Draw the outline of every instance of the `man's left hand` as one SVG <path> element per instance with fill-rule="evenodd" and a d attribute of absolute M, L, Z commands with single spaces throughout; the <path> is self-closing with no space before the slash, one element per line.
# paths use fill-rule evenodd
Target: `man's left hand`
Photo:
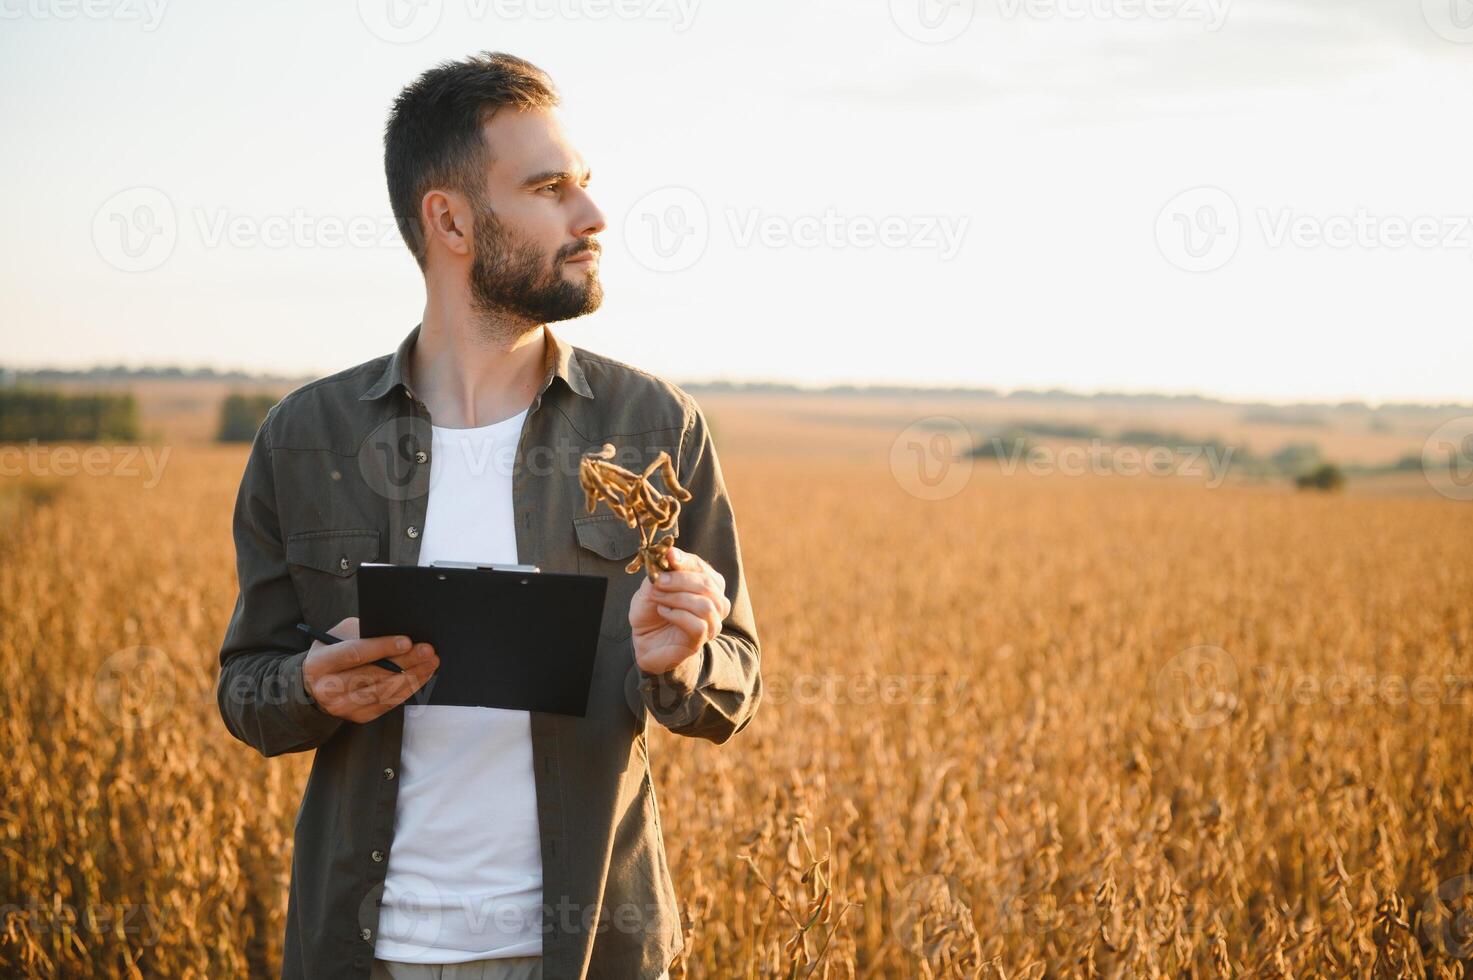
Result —
<path fill-rule="evenodd" d="M 664 673 L 699 652 L 707 642 L 720 634 L 723 622 L 731 610 L 731 602 L 725 597 L 725 578 L 701 557 L 672 546 L 669 550 L 670 570 L 661 570 L 657 583 L 647 576 L 631 601 L 629 616 L 636 662 L 646 672 L 654 674 Z"/>

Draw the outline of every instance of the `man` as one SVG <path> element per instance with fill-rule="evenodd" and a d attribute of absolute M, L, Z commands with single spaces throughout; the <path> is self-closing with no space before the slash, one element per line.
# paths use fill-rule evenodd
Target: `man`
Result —
<path fill-rule="evenodd" d="M 545 325 L 594 311 L 601 303 L 598 238 L 606 223 L 587 192 L 589 172 L 560 123 L 556 91 L 545 74 L 520 58 L 489 53 L 431 69 L 400 93 L 386 128 L 386 169 L 394 216 L 426 279 L 424 317 L 392 353 L 298 388 L 270 409 L 253 443 L 233 515 L 240 593 L 222 645 L 219 703 L 228 730 L 265 755 L 316 750 L 296 825 L 282 976 L 293 978 L 658 978 L 681 948 L 682 932 L 649 767 L 645 733 L 650 716 L 676 733 L 723 743 L 750 722 L 760 700 L 759 647 L 730 503 L 705 417 L 692 398 L 672 383 L 562 341 Z M 365 560 L 421 566 L 443 560 L 536 564 L 544 570 L 607 576 L 606 601 L 586 717 L 422 703 L 438 663 L 435 650 L 402 637 L 358 638 L 355 571 Z M 675 569 L 654 582 L 623 570 L 640 545 L 638 532 L 607 513 L 587 514 L 577 472 L 581 455 L 607 441 L 632 470 L 667 452 L 691 497 L 679 513 Z M 346 642 L 303 649 L 296 623 L 328 628 Z M 396 674 L 372 663 L 381 657 L 404 668 Z"/>

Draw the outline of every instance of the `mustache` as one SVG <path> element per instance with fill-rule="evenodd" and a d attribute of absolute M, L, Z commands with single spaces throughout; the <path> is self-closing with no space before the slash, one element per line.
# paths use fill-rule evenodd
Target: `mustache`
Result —
<path fill-rule="evenodd" d="M 601 254 L 602 250 L 601 246 L 595 241 L 590 240 L 579 246 L 574 248 L 563 255 L 562 261 L 566 261 L 586 253 L 591 253 L 596 256 Z"/>

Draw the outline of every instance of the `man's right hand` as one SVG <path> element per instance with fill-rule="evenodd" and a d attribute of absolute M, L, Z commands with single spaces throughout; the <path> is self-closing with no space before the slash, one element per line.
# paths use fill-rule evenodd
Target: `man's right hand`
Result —
<path fill-rule="evenodd" d="M 372 721 L 406 700 L 419 690 L 439 665 L 439 659 L 430 645 L 422 643 L 411 646 L 409 637 L 395 636 L 360 638 L 358 617 L 348 617 L 328 631 L 344 640 L 338 644 L 327 644 L 314 640 L 303 665 L 303 681 L 308 693 L 320 709 L 328 714 L 357 723 Z M 372 662 L 385 658 L 403 667 L 403 673 L 392 673 Z"/>

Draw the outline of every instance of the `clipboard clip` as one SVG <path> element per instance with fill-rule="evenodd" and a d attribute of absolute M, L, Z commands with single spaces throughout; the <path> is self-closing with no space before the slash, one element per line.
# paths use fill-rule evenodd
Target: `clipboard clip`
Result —
<path fill-rule="evenodd" d="M 474 570 L 481 569 L 500 571 L 528 573 L 535 573 L 540 572 L 540 567 L 532 564 L 506 564 L 467 562 L 447 560 L 429 562 L 429 567 L 470 569 Z"/>

